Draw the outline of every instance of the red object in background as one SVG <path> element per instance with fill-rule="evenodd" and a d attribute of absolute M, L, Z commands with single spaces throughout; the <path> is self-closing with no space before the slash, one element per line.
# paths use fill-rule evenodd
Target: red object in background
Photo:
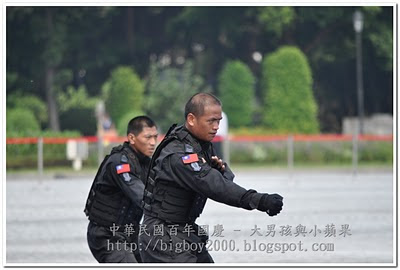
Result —
<path fill-rule="evenodd" d="M 233 135 L 229 137 L 229 141 L 238 142 L 259 142 L 278 141 L 282 141 L 287 140 L 288 136 L 286 135 Z M 293 135 L 294 141 L 352 141 L 353 138 L 352 135 L 330 134 L 322 134 L 320 135 Z M 87 136 L 83 137 L 78 137 L 74 138 L 66 137 L 43 137 L 43 144 L 65 144 L 69 140 L 75 140 L 80 141 L 85 140 L 90 143 L 98 142 L 98 136 Z M 22 138 L 6 138 L 6 144 L 35 144 L 39 141 L 37 137 L 26 137 Z M 393 135 L 360 135 L 358 140 L 365 141 L 393 141 Z M 105 139 L 109 142 L 121 143 L 126 141 L 126 137 L 111 137 Z M 212 142 L 223 142 L 223 137 L 221 136 L 216 136 Z M 163 139 L 164 135 L 160 135 L 157 140 L 160 141 Z"/>
<path fill-rule="evenodd" d="M 222 136 L 216 135 L 212 141 L 214 143 L 218 142 L 222 142 L 224 139 Z"/>

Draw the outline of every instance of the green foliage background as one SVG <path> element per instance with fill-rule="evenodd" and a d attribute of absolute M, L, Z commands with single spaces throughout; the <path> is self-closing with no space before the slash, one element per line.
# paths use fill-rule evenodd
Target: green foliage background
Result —
<path fill-rule="evenodd" d="M 30 110 L 36 119 L 40 124 L 44 124 L 47 122 L 48 118 L 48 114 L 46 104 L 38 97 L 34 95 L 30 94 L 24 94 L 21 92 L 16 92 L 8 97 L 7 100 L 7 108 L 17 108 L 26 109 Z"/>
<path fill-rule="evenodd" d="M 62 116 L 63 104 L 56 100 L 57 96 L 67 93 L 70 86 L 77 89 L 85 85 L 88 99 L 101 96 L 101 89 L 111 72 L 120 66 L 133 67 L 139 78 L 147 81 L 150 77 L 151 63 L 161 63 L 163 69 L 180 69 L 184 62 L 191 61 L 193 65 L 193 74 L 199 75 L 211 92 L 218 94 L 219 77 L 225 63 L 235 58 L 247 65 L 258 81 L 261 77 L 262 67 L 251 57 L 255 52 L 266 55 L 289 43 L 300 49 L 306 56 L 313 75 L 313 92 L 318 106 L 323 109 L 318 111 L 319 127 L 322 132 L 340 133 L 343 117 L 356 115 L 354 105 L 356 101 L 355 53 L 356 49 L 352 17 L 356 9 L 364 13 L 363 46 L 363 72 L 369 83 L 364 83 L 365 97 L 365 111 L 368 116 L 374 113 L 393 113 L 393 6 L 361 6 L 353 7 L 331 6 L 318 7 L 308 6 L 284 6 L 202 7 L 190 6 L 168 7 L 119 7 L 115 6 L 77 7 L 6 6 L 7 53 L 6 94 L 9 100 L 16 92 L 25 96 L 32 95 L 42 100 L 47 108 L 47 118 L 35 109 L 34 113 L 42 128 L 57 130 L 60 125 L 62 130 L 72 126 L 61 123 L 67 118 Z M 263 89 L 257 80 L 255 90 L 256 102 L 264 98 Z M 259 124 L 258 116 L 264 112 L 256 103 L 257 114 L 252 123 Z M 126 112 L 117 113 L 113 112 L 115 124 Z M 144 108 L 135 105 L 134 111 Z"/>
<path fill-rule="evenodd" d="M 219 78 L 219 83 L 218 87 L 220 95 L 220 98 L 223 104 L 223 109 L 229 119 L 229 125 L 232 127 L 247 126 L 251 124 L 254 105 L 254 90 L 255 78 L 248 66 L 239 60 L 227 62 L 221 72 Z"/>
<path fill-rule="evenodd" d="M 125 114 L 132 112 L 137 111 L 142 109 L 143 104 L 144 84 L 139 77 L 131 67 L 127 67 L 121 66 L 113 70 L 109 79 L 105 87 L 109 87 L 105 91 L 107 94 L 105 101 L 106 109 L 109 113 L 114 123 L 118 123 Z"/>
<path fill-rule="evenodd" d="M 279 132 L 283 131 L 294 133 L 318 133 L 319 129 L 317 115 L 317 105 L 313 95 L 312 86 L 312 74 L 306 57 L 297 47 L 285 46 L 266 56 L 263 62 L 263 67 L 262 82 L 265 102 L 264 119 L 264 124 L 268 127 Z"/>
<path fill-rule="evenodd" d="M 192 62 L 188 61 L 180 68 L 163 67 L 158 64 L 154 63 L 150 66 L 149 77 L 147 84 L 147 92 L 145 106 L 145 112 L 155 121 L 162 132 L 166 132 L 171 125 L 175 123 L 182 124 L 184 121 L 184 107 L 188 99 L 194 94 L 198 92 L 209 91 L 204 85 L 204 82 L 202 78 L 194 73 Z"/>
<path fill-rule="evenodd" d="M 95 111 L 96 106 L 100 99 L 96 97 L 90 97 L 88 94 L 85 86 L 82 85 L 76 89 L 72 86 L 68 86 L 65 92 L 62 92 L 58 95 L 57 100 L 59 104 L 61 129 L 64 130 L 75 130 L 79 132 L 83 135 L 88 136 L 96 134 L 97 130 L 96 122 Z"/>
<path fill-rule="evenodd" d="M 98 101 L 104 101 L 120 134 L 124 134 L 128 119 L 142 111 L 153 117 L 161 127 L 161 134 L 174 122 L 183 122 L 183 105 L 194 92 L 205 91 L 220 95 L 235 130 L 248 134 L 271 134 L 292 132 L 307 133 L 323 132 L 342 133 L 342 118 L 356 115 L 355 41 L 352 17 L 355 10 L 360 10 L 364 13 L 363 48 L 363 67 L 366 115 L 377 113 L 393 114 L 393 6 L 324 7 L 298 6 L 197 7 L 193 6 L 163 7 L 119 7 L 115 6 L 77 7 L 6 6 L 6 59 L 7 136 L 39 136 L 57 128 L 53 120 L 59 120 L 59 126 L 64 133 L 57 132 L 58 136 L 69 135 L 70 128 L 80 135 L 94 135 L 96 131 L 94 110 Z M 371 143 L 360 149 L 362 160 L 387 159 L 391 147 Z M 332 148 L 300 146 L 299 153 L 305 157 L 310 153 L 310 159 L 335 157 L 342 159 Z M 18 153 L 27 156 L 35 152 L 31 145 L 7 145 L 7 166 Z M 61 162 L 61 156 L 65 160 L 65 145 L 51 145 L 45 148 Z M 243 65 L 225 73 L 236 75 L 222 75 L 224 65 L 235 60 Z M 252 56 L 256 52 L 266 56 L 261 66 Z M 265 154 L 259 146 L 251 155 L 261 159 Z M 234 158 L 246 157 L 244 150 Z M 239 87 L 253 90 L 239 91 Z M 239 100 L 243 104 L 238 111 Z M 347 148 L 343 155 L 348 158 Z M 230 97 L 228 91 L 236 93 Z M 280 48 L 289 44 L 293 47 Z M 50 157 L 45 162 L 52 162 Z"/>
<path fill-rule="evenodd" d="M 133 111 L 126 114 L 122 117 L 121 118 L 117 124 L 117 131 L 120 136 L 126 136 L 127 128 L 129 121 L 133 118 L 137 116 L 143 115 L 145 114 L 141 111 Z"/>
<path fill-rule="evenodd" d="M 33 114 L 32 110 L 21 108 L 13 108 L 15 109 L 10 109 L 6 111 L 6 133 L 7 137 L 14 136 L 19 136 L 23 137 L 27 136 L 31 137 L 32 136 L 37 136 L 40 132 L 40 126 L 38 121 Z"/>

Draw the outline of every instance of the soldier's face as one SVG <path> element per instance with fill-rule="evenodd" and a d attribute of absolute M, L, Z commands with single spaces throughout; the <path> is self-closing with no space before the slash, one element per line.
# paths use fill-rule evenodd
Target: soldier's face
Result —
<path fill-rule="evenodd" d="M 128 139 L 130 144 L 136 151 L 141 153 L 149 157 L 154 153 L 156 144 L 157 142 L 158 133 L 156 127 L 144 127 L 142 131 L 136 137 L 134 134 L 130 133 L 128 135 Z"/>
<path fill-rule="evenodd" d="M 202 116 L 197 117 L 189 113 L 188 123 L 194 136 L 201 140 L 206 141 L 212 141 L 216 135 L 219 128 L 219 124 L 222 117 L 222 110 L 221 106 L 217 105 L 208 105 L 204 107 L 204 112 Z"/>

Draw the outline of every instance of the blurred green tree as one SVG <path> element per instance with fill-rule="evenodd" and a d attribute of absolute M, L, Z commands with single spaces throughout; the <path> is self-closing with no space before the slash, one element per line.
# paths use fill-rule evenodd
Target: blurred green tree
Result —
<path fill-rule="evenodd" d="M 128 113 L 142 110 L 144 93 L 144 84 L 134 70 L 130 67 L 124 66 L 120 66 L 112 71 L 110 77 L 106 83 L 105 88 L 103 93 L 108 93 L 105 102 L 106 109 L 110 115 L 114 123 L 118 124 L 122 117 Z"/>
<path fill-rule="evenodd" d="M 90 96 L 98 96 L 102 84 L 112 69 L 120 65 L 135 66 L 135 70 L 142 79 L 148 76 L 150 60 L 169 56 L 172 66 L 179 66 L 182 60 L 192 59 L 195 73 L 200 75 L 214 90 L 218 86 L 218 76 L 225 62 L 230 59 L 237 59 L 247 64 L 257 78 L 261 77 L 261 66 L 253 55 L 264 55 L 285 44 L 290 44 L 299 48 L 307 55 L 313 74 L 315 96 L 320 108 L 319 115 L 322 132 L 340 132 L 342 117 L 356 114 L 355 67 L 355 42 L 352 18 L 355 9 L 361 9 L 364 14 L 363 49 L 365 109 L 367 115 L 377 112 L 393 113 L 393 6 L 331 7 L 291 6 L 283 7 L 268 6 L 235 7 L 45 7 L 7 6 L 6 10 L 7 96 L 19 90 L 39 97 L 46 103 L 49 118 L 48 125 L 57 130 L 57 95 L 71 85 L 77 88 L 82 84 L 86 85 Z M 69 82 L 59 83 L 60 74 L 70 72 Z M 257 83 L 255 91 L 256 100 L 262 100 L 262 91 Z"/>
<path fill-rule="evenodd" d="M 58 95 L 57 100 L 59 104 L 59 108 L 60 112 L 66 112 L 71 109 L 76 108 L 85 108 L 95 110 L 96 104 L 98 103 L 100 98 L 96 97 L 89 97 L 88 92 L 84 84 L 76 88 L 70 85 L 67 88 L 65 92 L 62 92 Z"/>
<path fill-rule="evenodd" d="M 222 70 L 219 77 L 219 84 L 218 89 L 220 94 L 220 98 L 223 104 L 223 109 L 229 119 L 229 125 L 233 127 L 247 126 L 251 124 L 254 105 L 254 90 L 255 78 L 248 66 L 240 61 L 237 60 L 233 61 L 228 61 Z"/>
<path fill-rule="evenodd" d="M 12 94 L 7 97 L 7 109 L 17 108 L 22 109 L 27 109 L 31 111 L 39 124 L 45 125 L 48 120 L 48 114 L 46 104 L 38 97 L 34 95 L 30 94 L 23 93 L 20 91 Z"/>
<path fill-rule="evenodd" d="M 12 137 L 37 136 L 40 132 L 40 126 L 38 121 L 31 110 L 23 108 L 15 108 L 7 110 L 6 115 L 6 137 Z"/>
<path fill-rule="evenodd" d="M 188 60 L 181 69 L 170 67 L 161 67 L 160 63 L 152 63 L 150 67 L 149 76 L 147 83 L 147 93 L 145 107 L 145 112 L 153 118 L 162 132 L 166 132 L 171 125 L 175 123 L 181 123 L 184 119 L 184 105 L 191 96 L 198 92 L 208 92 L 211 90 L 204 86 L 204 82 L 202 78 L 194 73 L 193 68 L 193 64 Z"/>
<path fill-rule="evenodd" d="M 62 92 L 58 95 L 57 100 L 59 105 L 60 119 L 60 126 L 63 131 L 68 130 L 75 130 L 86 136 L 96 134 L 96 126 L 95 109 L 96 105 L 99 101 L 99 97 L 89 97 L 85 86 L 81 85 L 76 89 L 72 86 L 67 87 L 66 91 Z"/>
<path fill-rule="evenodd" d="M 317 116 L 317 105 L 314 98 L 312 90 L 312 74 L 306 56 L 298 48 L 291 46 L 285 46 L 280 48 L 266 57 L 263 62 L 263 72 L 262 83 L 265 96 L 264 125 L 279 132 L 304 133 L 315 133 L 319 132 L 319 126 Z"/>
<path fill-rule="evenodd" d="M 121 118 L 120 119 L 116 126 L 117 127 L 117 131 L 120 136 L 126 136 L 127 128 L 129 121 L 133 118 L 137 116 L 144 115 L 144 112 L 142 111 L 133 111 L 126 114 Z"/>
<path fill-rule="evenodd" d="M 289 6 L 285 7 L 274 7 L 260 7 L 252 10 L 255 14 L 258 22 L 261 26 L 264 31 L 275 34 L 276 36 L 281 37 L 284 32 L 293 22 L 295 18 L 295 12 L 294 8 Z"/>

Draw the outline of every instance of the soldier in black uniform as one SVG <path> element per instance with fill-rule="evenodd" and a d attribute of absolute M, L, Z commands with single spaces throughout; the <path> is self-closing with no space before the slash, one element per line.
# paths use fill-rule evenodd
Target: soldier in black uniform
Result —
<path fill-rule="evenodd" d="M 199 93 L 189 99 L 185 107 L 185 125 L 178 127 L 172 127 L 156 150 L 152 158 L 144 195 L 143 207 L 144 211 L 144 220 L 142 225 L 148 230 L 139 236 L 140 252 L 144 262 L 180 262 L 197 263 L 214 262 L 205 246 L 208 236 L 201 231 L 195 221 L 202 211 L 208 198 L 225 204 L 250 210 L 256 209 L 267 213 L 271 216 L 277 215 L 281 211 L 283 204 L 283 198 L 277 194 L 258 193 L 254 190 L 247 190 L 233 182 L 234 176 L 228 165 L 216 156 L 211 142 L 218 130 L 221 118 L 221 103 L 213 94 Z"/>
<path fill-rule="evenodd" d="M 156 145 L 158 133 L 155 123 L 148 116 L 137 116 L 130 121 L 127 128 L 127 141 L 123 144 L 112 149 L 111 153 L 107 155 L 100 166 L 89 193 L 84 212 L 90 221 L 87 232 L 87 239 L 90 250 L 98 262 L 117 263 L 121 262 L 132 263 L 141 262 L 140 254 L 138 248 L 138 239 L 139 223 L 143 215 L 142 206 L 143 191 L 151 155 L 153 154 Z"/>

